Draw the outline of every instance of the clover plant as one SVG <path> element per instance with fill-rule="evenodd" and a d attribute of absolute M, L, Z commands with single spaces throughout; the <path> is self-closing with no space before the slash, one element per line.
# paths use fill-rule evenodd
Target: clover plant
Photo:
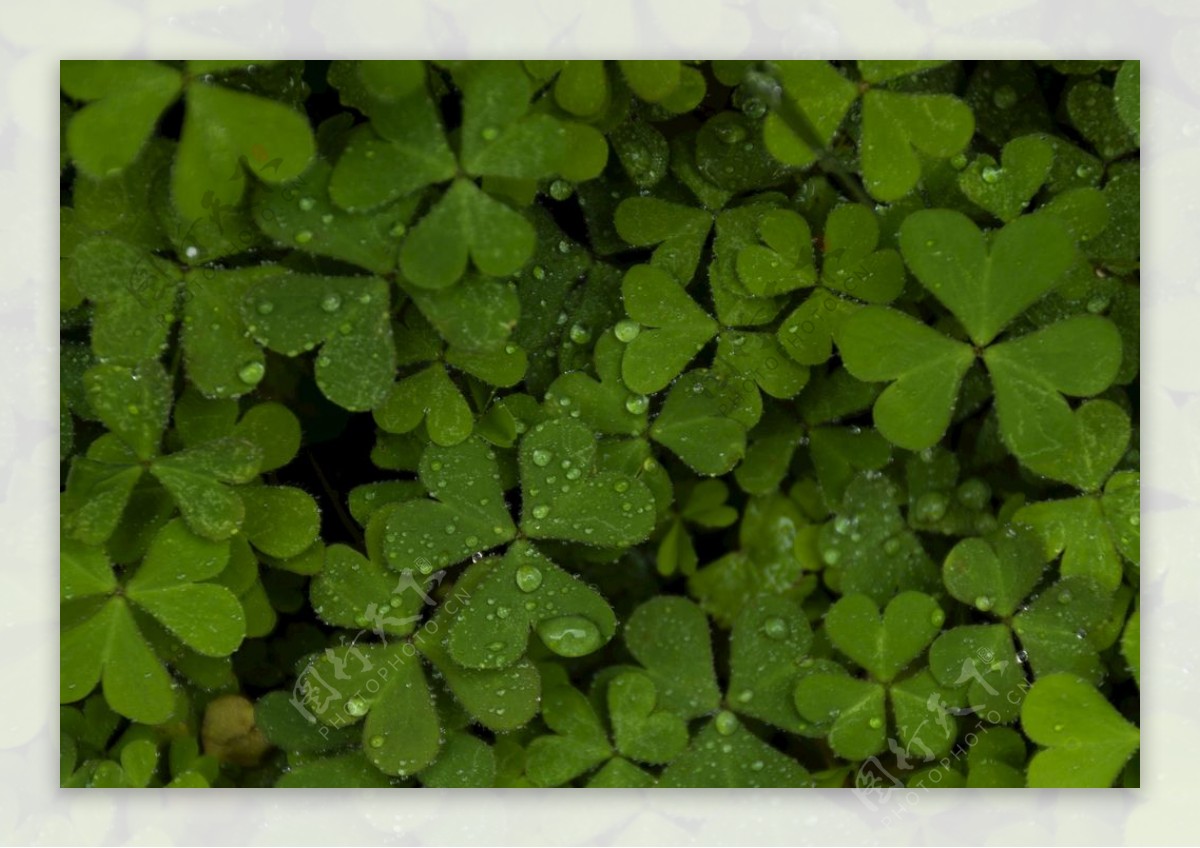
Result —
<path fill-rule="evenodd" d="M 901 786 L 1137 786 L 1140 670 L 1138 390 L 1139 72 L 1137 61 L 63 61 L 61 76 L 61 781 L 64 786 L 848 787 L 868 797 Z"/>

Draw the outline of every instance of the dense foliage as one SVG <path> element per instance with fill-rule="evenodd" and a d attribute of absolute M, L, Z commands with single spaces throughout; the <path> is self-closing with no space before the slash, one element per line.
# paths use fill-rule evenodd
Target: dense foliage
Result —
<path fill-rule="evenodd" d="M 609 786 L 1136 786 L 1139 632 L 1138 340 L 1139 322 L 1139 71 L 1137 62 L 713 61 L 64 62 L 62 66 L 61 353 L 61 782 L 68 786 Z"/>

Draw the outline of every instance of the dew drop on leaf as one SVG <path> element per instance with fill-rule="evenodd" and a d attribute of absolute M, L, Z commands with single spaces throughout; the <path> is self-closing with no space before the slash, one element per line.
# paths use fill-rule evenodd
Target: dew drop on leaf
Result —
<path fill-rule="evenodd" d="M 638 322 L 628 319 L 623 319 L 616 324 L 614 331 L 617 339 L 624 343 L 628 343 L 634 340 L 640 334 L 641 326 Z"/>
<path fill-rule="evenodd" d="M 542 584 L 543 577 L 541 571 L 535 566 L 528 564 L 520 566 L 516 571 L 515 580 L 518 587 L 522 592 L 529 593 L 536 591 Z"/>
<path fill-rule="evenodd" d="M 561 656 L 570 657 L 584 656 L 598 648 L 603 641 L 599 630 L 593 622 L 581 616 L 569 615 L 541 621 L 537 627 L 537 633 L 547 647 Z"/>
<path fill-rule="evenodd" d="M 766 620 L 763 625 L 763 632 L 770 638 L 777 640 L 785 638 L 788 633 L 788 628 L 786 623 L 782 618 L 774 617 Z"/>
<path fill-rule="evenodd" d="M 238 374 L 239 379 L 248 384 L 253 385 L 258 383 L 262 380 L 265 373 L 265 368 L 263 364 L 259 362 L 251 362 L 244 365 L 239 369 Z"/>
<path fill-rule="evenodd" d="M 728 736 L 735 732 L 738 726 L 738 721 L 736 717 L 732 712 L 726 710 L 720 712 L 715 719 L 715 726 L 717 730 L 721 735 Z"/>
<path fill-rule="evenodd" d="M 630 396 L 625 403 L 626 409 L 632 414 L 639 415 L 645 413 L 649 406 L 649 400 L 645 395 Z"/>

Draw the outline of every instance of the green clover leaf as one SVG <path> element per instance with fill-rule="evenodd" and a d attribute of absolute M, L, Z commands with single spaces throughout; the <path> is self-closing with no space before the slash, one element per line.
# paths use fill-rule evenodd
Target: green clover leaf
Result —
<path fill-rule="evenodd" d="M 975 124 L 971 109 L 955 96 L 941 94 L 908 94 L 871 88 L 863 97 L 863 127 L 860 153 L 864 181 L 868 190 L 877 200 L 888 202 L 904 197 L 914 188 L 920 176 L 919 153 L 943 159 L 956 155 L 966 148 L 974 132 Z"/>
<path fill-rule="evenodd" d="M 830 607 L 825 620 L 826 631 L 835 647 L 865 669 L 876 679 L 885 683 L 890 682 L 923 651 L 940 631 L 945 615 L 935 600 L 929 596 L 918 592 L 902 592 L 891 599 L 881 617 L 879 609 L 868 596 L 859 594 L 845 595 Z"/>
<path fill-rule="evenodd" d="M 746 453 L 746 433 L 759 419 L 762 413 L 761 398 L 754 384 L 741 375 L 696 369 L 686 373 L 672 385 L 662 411 L 651 426 L 651 437 L 669 449 L 700 475 L 717 476 L 731 471 Z"/>
<path fill-rule="evenodd" d="M 386 281 L 369 277 L 337 277 L 284 273 L 252 285 L 242 303 L 242 313 L 249 332 L 260 345 L 291 357 L 321 345 L 315 369 L 316 381 L 329 399 L 349 410 L 370 410 L 383 401 L 395 371 L 395 352 L 388 313 L 391 295 Z"/>
<path fill-rule="evenodd" d="M 1124 765 L 1140 746 L 1139 730 L 1126 721 L 1109 703 L 1107 699 L 1086 682 L 1069 674 L 1057 674 L 1046 677 L 1034 684 L 1026 698 L 1021 715 L 1022 725 L 1029 737 L 1043 747 L 1029 763 L 1028 785 L 1034 787 L 1110 787 Z"/>
<path fill-rule="evenodd" d="M 652 197 L 632 197 L 625 200 L 615 209 L 614 222 L 617 234 L 626 242 L 636 247 L 656 246 L 649 264 L 661 269 L 685 286 L 692 281 L 699 263 L 702 251 L 712 226 L 712 217 L 702 210 Z"/>
<path fill-rule="evenodd" d="M 1003 618 L 1010 617 L 1041 580 L 1045 567 L 1044 557 L 1037 536 L 1027 527 L 1016 525 L 998 533 L 990 540 L 980 537 L 963 539 L 948 554 L 943 564 L 943 578 L 947 591 L 958 601 Z"/>
<path fill-rule="evenodd" d="M 710 713 L 718 706 L 720 698 L 714 669 L 708 620 L 699 607 L 684 598 L 661 596 L 640 605 L 624 624 L 624 640 L 630 652 L 646 671 L 657 689 L 659 707 L 686 720 Z"/>
<path fill-rule="evenodd" d="M 349 213 L 331 199 L 331 176 L 334 170 L 327 162 L 317 161 L 294 182 L 281 185 L 262 184 L 254 193 L 252 205 L 254 221 L 261 231 L 282 244 L 293 245 L 299 250 L 352 263 L 376 274 L 387 274 L 395 269 L 399 243 L 412 219 L 419 197 L 414 195 L 402 201 L 388 204 L 370 213 Z M 379 184 L 377 175 L 372 182 Z"/>
<path fill-rule="evenodd" d="M 643 763 L 656 764 L 668 763 L 681 753 L 688 743 L 688 729 L 683 719 L 659 706 L 657 690 L 653 681 L 647 674 L 637 671 L 623 671 L 608 683 L 607 702 L 613 728 L 614 746 L 626 757 Z"/>
<path fill-rule="evenodd" d="M 899 511 L 900 495 L 896 485 L 876 471 L 868 470 L 857 474 L 846 486 L 835 519 L 821 527 L 817 540 L 817 548 L 826 567 L 826 578 L 844 593 L 862 593 L 882 605 L 898 593 L 907 590 L 932 591 L 937 585 L 936 569 L 918 538 L 907 526 Z"/>
<path fill-rule="evenodd" d="M 469 180 L 457 179 L 437 203 L 412 229 L 401 248 L 399 257 L 400 267 L 406 279 L 415 285 L 431 289 L 445 288 L 456 283 L 466 270 L 469 258 L 480 272 L 493 276 L 507 276 L 519 270 L 533 254 L 535 235 L 533 228 L 520 214 L 481 190 Z"/>
<path fill-rule="evenodd" d="M 960 384 L 974 358 L 970 347 L 950 339 L 908 315 L 885 307 L 866 307 L 842 322 L 837 329 L 837 342 L 848 371 L 859 380 L 891 383 L 880 395 L 874 405 L 874 420 L 879 432 L 895 445 L 912 450 L 920 450 L 936 444 L 949 426 Z"/>
<path fill-rule="evenodd" d="M 588 545 L 619 547 L 635 544 L 647 538 L 653 529 L 655 512 L 653 497 L 645 483 L 628 475 L 598 468 L 596 440 L 591 430 L 567 417 L 538 424 L 521 441 L 519 455 L 523 495 L 521 527 L 532 539 L 562 539 Z"/>
<path fill-rule="evenodd" d="M 517 535 L 501 490 L 495 453 L 480 439 L 472 438 L 451 447 L 429 446 L 420 457 L 420 481 L 435 499 L 408 500 L 397 504 L 387 516 L 385 549 L 388 565 L 398 571 L 416 571 L 423 574 L 463 561 L 472 555 L 511 541 Z"/>
<path fill-rule="evenodd" d="M 283 183 L 298 177 L 307 169 L 316 152 L 314 138 L 306 117 L 284 104 L 251 94 L 226 88 L 193 78 L 188 86 L 185 99 L 186 112 L 171 181 L 172 198 L 180 214 L 189 222 L 208 217 L 215 202 L 227 207 L 237 205 L 245 192 L 246 178 L 243 163 L 256 163 L 256 177 L 268 183 Z"/>
<path fill-rule="evenodd" d="M 1006 326 L 1053 287 L 1071 262 L 1072 240 L 1058 219 L 1045 216 L 1024 216 L 1000 229 L 990 241 L 965 215 L 948 210 L 921 210 L 907 217 L 901 227 L 898 241 L 905 261 L 921 283 L 958 318 L 976 346 L 989 345 Z"/>
<path fill-rule="evenodd" d="M 577 657 L 591 653 L 610 641 L 616 629 L 616 619 L 604 598 L 593 589 L 560 568 L 527 542 L 517 542 L 510 547 L 504 558 L 494 565 L 477 587 L 478 594 L 488 599 L 486 604 L 470 603 L 456 618 L 450 628 L 447 644 L 451 658 L 465 667 L 476 669 L 496 669 L 508 667 L 525 654 L 529 631 L 536 632 L 545 646 L 558 656 Z"/>
<path fill-rule="evenodd" d="M 534 786 L 559 786 L 594 768 L 608 759 L 612 752 L 604 727 L 587 698 L 570 684 L 563 669 L 557 666 L 546 666 L 543 670 L 543 690 L 542 717 L 554 735 L 540 736 L 531 742 L 526 752 L 525 772 Z"/>
<path fill-rule="evenodd" d="M 155 536 L 139 568 L 120 590 L 107 558 L 99 550 L 73 544 L 66 545 L 61 597 L 72 604 L 63 618 L 63 645 L 60 683 L 63 703 L 80 700 L 101 682 L 106 700 L 120 714 L 148 724 L 164 723 L 176 710 L 174 683 L 142 633 L 135 611 L 147 614 L 193 650 L 206 656 L 225 657 L 237 648 L 247 632 L 242 608 L 234 594 L 224 587 L 206 581 L 222 572 L 229 559 L 229 543 L 208 541 L 191 533 L 180 519 L 167 523 Z"/>
<path fill-rule="evenodd" d="M 107 177 L 131 164 L 148 141 L 161 114 L 181 93 L 184 78 L 178 71 L 158 62 L 146 61 L 96 61 L 64 60 L 61 64 L 61 86 L 68 96 L 88 103 L 72 116 L 66 127 L 66 140 L 70 156 L 83 171 L 96 178 Z"/>
<path fill-rule="evenodd" d="M 716 333 L 716 324 L 667 272 L 649 265 L 638 265 L 626 273 L 622 287 L 625 309 L 636 330 L 625 331 L 633 337 L 627 342 L 622 364 L 622 375 L 626 384 L 635 391 L 645 394 L 659 391 L 671 383 Z"/>
<path fill-rule="evenodd" d="M 963 193 L 973 202 L 1006 223 L 1020 215 L 1049 176 L 1054 157 L 1053 147 L 1040 135 L 1029 135 L 1016 138 L 1008 142 L 1002 150 L 1000 164 L 992 157 L 986 154 L 977 157 L 958 177 L 958 184 Z"/>

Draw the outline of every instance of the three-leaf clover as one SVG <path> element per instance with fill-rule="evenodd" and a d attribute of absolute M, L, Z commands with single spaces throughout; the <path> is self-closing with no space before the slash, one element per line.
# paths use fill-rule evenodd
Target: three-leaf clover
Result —
<path fill-rule="evenodd" d="M 987 366 L 995 392 L 1001 431 L 1010 449 L 1033 470 L 1088 488 L 1097 464 L 1106 461 L 1123 415 L 1109 401 L 1090 401 L 1074 412 L 1062 395 L 1090 397 L 1104 390 L 1115 378 L 1121 355 L 1120 335 L 1109 321 L 1095 316 L 1077 316 L 1007 342 L 992 343 L 1005 327 L 1050 290 L 1071 261 L 1073 246 L 1060 221 L 1044 215 L 1024 216 L 1005 226 L 989 241 L 963 214 L 947 210 L 926 210 L 909 215 L 900 229 L 900 246 L 906 262 L 923 285 L 960 321 L 972 344 L 957 341 L 899 311 L 882 307 L 866 307 L 842 323 L 836 338 L 848 371 L 861 380 L 891 382 L 874 404 L 875 426 L 893 443 L 913 451 L 934 446 L 948 428 L 963 377 L 979 355 Z"/>
<path fill-rule="evenodd" d="M 163 724 L 176 710 L 175 688 L 171 677 L 142 633 L 139 617 L 147 614 L 196 653 L 222 658 L 236 650 L 246 633 L 242 605 L 229 589 L 208 581 L 220 575 L 229 561 L 229 542 L 208 540 L 191 532 L 180 518 L 167 523 L 155 536 L 140 566 L 129 579 L 120 584 L 103 549 L 64 540 L 61 594 L 64 604 L 60 685 L 63 702 L 79 701 L 101 683 L 106 701 L 121 714 L 147 724 Z"/>

